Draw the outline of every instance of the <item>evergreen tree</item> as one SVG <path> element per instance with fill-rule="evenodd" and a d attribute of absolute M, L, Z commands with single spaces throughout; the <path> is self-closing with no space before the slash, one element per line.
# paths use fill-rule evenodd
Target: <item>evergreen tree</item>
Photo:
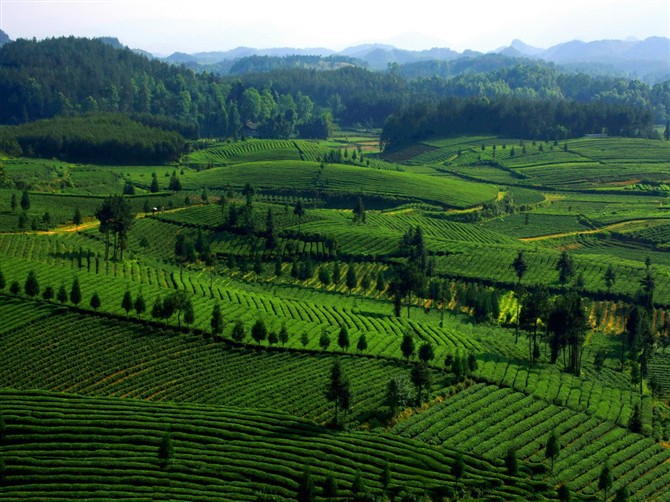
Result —
<path fill-rule="evenodd" d="M 610 293 L 612 287 L 616 281 L 616 274 L 611 264 L 610 264 L 607 269 L 604 278 L 605 283 L 607 290 L 608 293 Z"/>
<path fill-rule="evenodd" d="M 77 277 L 75 277 L 72 285 L 69 297 L 71 303 L 77 306 L 81 302 L 82 298 L 82 293 L 80 287 L 79 282 Z"/>
<path fill-rule="evenodd" d="M 278 340 L 282 345 L 283 348 L 287 342 L 289 338 L 289 334 L 285 323 L 283 323 L 280 330 L 278 337 Z"/>
<path fill-rule="evenodd" d="M 77 228 L 83 221 L 82 215 L 78 207 L 75 210 L 73 217 L 73 223 Z"/>
<path fill-rule="evenodd" d="M 213 308 L 210 323 L 211 328 L 213 337 L 218 337 L 222 332 L 224 327 L 222 314 L 221 309 L 219 303 L 216 303 Z"/>
<path fill-rule="evenodd" d="M 621 486 L 615 493 L 615 495 L 614 502 L 626 502 L 629 500 L 630 496 L 627 486 Z"/>
<path fill-rule="evenodd" d="M 14 295 L 18 295 L 20 293 L 21 289 L 19 282 L 15 279 L 10 285 L 9 289 L 10 293 Z"/>
<path fill-rule="evenodd" d="M 303 348 L 306 348 L 309 342 L 309 338 L 307 333 L 305 332 L 304 332 L 301 334 L 300 341 Z"/>
<path fill-rule="evenodd" d="M 364 206 L 361 197 L 358 197 L 355 205 L 353 209 L 353 219 L 354 223 L 361 223 L 366 224 L 366 215 Z"/>
<path fill-rule="evenodd" d="M 546 456 L 551 462 L 551 469 L 553 473 L 555 459 L 556 460 L 560 452 L 560 443 L 556 431 L 552 431 L 548 439 L 545 452 Z"/>
<path fill-rule="evenodd" d="M 598 480 L 598 488 L 604 492 L 604 498 L 603 500 L 607 501 L 608 497 L 608 493 L 611 488 L 613 483 L 613 479 L 612 475 L 611 470 L 607 461 L 603 466 L 600 473 Z"/>
<path fill-rule="evenodd" d="M 339 359 L 336 359 L 331 369 L 330 379 L 325 391 L 325 395 L 326 399 L 334 404 L 334 417 L 333 424 L 338 427 L 339 411 L 341 409 L 347 411 L 351 406 L 352 395 L 351 392 L 351 386 L 349 380 L 344 373 L 341 367 Z"/>
<path fill-rule="evenodd" d="M 508 475 L 513 476 L 518 475 L 519 471 L 516 449 L 512 447 L 508 450 L 504 460 Z"/>
<path fill-rule="evenodd" d="M 161 298 L 160 296 L 155 299 L 150 313 L 152 318 L 157 319 L 161 319 L 163 316 L 163 303 Z"/>
<path fill-rule="evenodd" d="M 517 256 L 512 264 L 512 269 L 513 267 L 517 276 L 517 285 L 520 284 L 528 268 L 528 266 L 524 258 L 523 250 L 519 250 Z"/>
<path fill-rule="evenodd" d="M 343 352 L 348 350 L 350 343 L 348 332 L 345 326 L 341 326 L 340 330 L 338 334 L 338 345 L 342 350 Z"/>
<path fill-rule="evenodd" d="M 350 260 L 347 270 L 346 277 L 346 285 L 351 294 L 353 290 L 357 285 L 358 281 L 356 271 L 352 261 Z"/>
<path fill-rule="evenodd" d="M 94 292 L 90 300 L 90 306 L 95 310 L 97 310 L 101 305 L 101 300 L 97 292 Z"/>
<path fill-rule="evenodd" d="M 52 286 L 47 286 L 44 291 L 42 296 L 44 300 L 51 301 L 54 297 L 54 291 Z"/>
<path fill-rule="evenodd" d="M 560 258 L 556 266 L 556 270 L 559 271 L 559 278 L 560 282 L 564 285 L 571 280 L 575 273 L 574 263 L 571 256 L 564 250 L 561 254 Z"/>
<path fill-rule="evenodd" d="M 129 290 L 127 289 L 124 293 L 121 304 L 121 308 L 125 311 L 128 317 L 129 313 L 133 308 L 133 302 L 131 294 Z"/>
<path fill-rule="evenodd" d="M 359 353 L 362 353 L 367 350 L 368 346 L 365 334 L 366 333 L 362 333 L 359 337 L 357 343 L 357 349 Z"/>
<path fill-rule="evenodd" d="M 385 404 L 388 406 L 391 418 L 395 417 L 402 408 L 404 408 L 410 404 L 415 395 L 411 386 L 412 385 L 406 376 L 397 376 L 390 379 L 387 385 L 385 397 Z"/>
<path fill-rule="evenodd" d="M 140 292 L 136 299 L 134 303 L 134 308 L 138 316 L 141 317 L 142 315 L 146 310 L 146 305 L 145 301 L 141 292 Z"/>
<path fill-rule="evenodd" d="M 40 290 L 38 281 L 35 272 L 31 270 L 28 274 L 24 286 L 24 290 L 27 296 L 34 297 L 38 295 Z"/>
<path fill-rule="evenodd" d="M 338 495 L 338 485 L 335 477 L 330 473 L 325 479 L 323 487 L 323 496 L 326 498 L 336 498 Z"/>
<path fill-rule="evenodd" d="M 464 459 L 462 453 L 459 452 L 457 456 L 453 467 L 452 468 L 452 473 L 458 481 L 463 475 L 465 470 L 465 464 Z"/>
<path fill-rule="evenodd" d="M 253 340 L 259 345 L 266 339 L 268 334 L 267 329 L 263 320 L 259 318 L 252 327 L 251 334 Z"/>
<path fill-rule="evenodd" d="M 12 193 L 11 197 L 10 202 L 11 211 L 14 212 L 16 209 L 18 202 L 17 204 L 17 199 L 16 194 Z"/>
<path fill-rule="evenodd" d="M 271 347 L 272 346 L 280 341 L 279 340 L 277 332 L 273 330 L 268 333 L 268 343 Z"/>
<path fill-rule="evenodd" d="M 635 403 L 631 416 L 629 420 L 628 427 L 631 432 L 638 433 L 642 433 L 642 420 L 641 411 L 639 403 Z"/>
<path fill-rule="evenodd" d="M 427 394 L 426 399 L 428 400 L 430 396 L 430 388 L 432 380 L 431 374 L 427 364 L 422 362 L 411 369 L 411 378 L 417 390 L 416 395 L 417 400 L 416 401 L 418 407 L 420 405 L 423 391 L 425 388 Z"/>
<path fill-rule="evenodd" d="M 277 253 L 275 260 L 275 267 L 274 272 L 276 277 L 281 277 L 282 275 L 282 263 L 281 256 Z"/>
<path fill-rule="evenodd" d="M 158 455 L 159 461 L 161 468 L 166 468 L 170 466 L 174 459 L 175 451 L 173 442 L 172 438 L 170 434 L 165 434 L 162 438 L 159 447 Z"/>
<path fill-rule="evenodd" d="M 170 191 L 177 192 L 182 190 L 182 186 L 180 181 L 178 177 L 177 176 L 176 171 L 173 171 L 171 177 L 169 181 L 168 188 Z"/>
<path fill-rule="evenodd" d="M 320 337 L 319 341 L 319 345 L 323 351 L 327 350 L 330 344 L 330 338 L 326 330 L 324 329 L 321 334 Z"/>
<path fill-rule="evenodd" d="M 418 354 L 419 358 L 422 362 L 427 363 L 431 361 L 434 357 L 434 350 L 432 344 L 429 342 L 424 342 L 419 348 Z"/>
<path fill-rule="evenodd" d="M 309 467 L 305 467 L 301 476 L 300 479 L 297 492 L 297 502 L 313 502 L 316 500 L 314 483 L 312 479 L 311 474 Z"/>
<path fill-rule="evenodd" d="M 413 355 L 415 348 L 414 340 L 411 334 L 405 333 L 402 340 L 401 345 L 401 351 L 407 362 L 408 362 L 411 356 Z"/>
<path fill-rule="evenodd" d="M 565 484 L 560 484 L 557 490 L 559 501 L 564 502 L 570 502 L 571 500 L 571 495 L 569 487 Z"/>
<path fill-rule="evenodd" d="M 300 234 L 301 222 L 302 218 L 305 214 L 305 210 L 302 203 L 300 199 L 298 199 L 295 204 L 293 214 L 297 217 L 298 221 L 298 234 Z"/>
<path fill-rule="evenodd" d="M 152 173 L 152 179 L 150 187 L 150 191 L 151 193 L 155 193 L 159 192 L 159 185 L 158 180 L 156 172 Z"/>
<path fill-rule="evenodd" d="M 387 491 L 392 481 L 392 476 L 389 462 L 385 460 L 380 480 L 382 487 L 385 492 Z"/>
<path fill-rule="evenodd" d="M 190 298 L 184 303 L 183 309 L 184 321 L 186 325 L 191 326 L 195 321 L 195 314 L 192 302 Z"/>
<path fill-rule="evenodd" d="M 233 329 L 231 333 L 231 337 L 235 342 L 241 343 L 244 339 L 246 335 L 243 324 L 241 320 L 236 320 Z"/>
<path fill-rule="evenodd" d="M 57 293 L 57 294 L 56 298 L 58 302 L 63 303 L 64 303 L 68 300 L 68 296 L 64 285 L 62 284 L 61 284 Z"/>
<path fill-rule="evenodd" d="M 29 211 L 30 207 L 31 207 L 31 203 L 29 194 L 27 190 L 22 191 L 22 195 L 20 203 L 22 210 L 25 212 Z"/>
<path fill-rule="evenodd" d="M 364 493 L 366 490 L 365 486 L 363 482 L 362 474 L 359 468 L 356 472 L 351 488 L 352 493 L 356 496 Z"/>

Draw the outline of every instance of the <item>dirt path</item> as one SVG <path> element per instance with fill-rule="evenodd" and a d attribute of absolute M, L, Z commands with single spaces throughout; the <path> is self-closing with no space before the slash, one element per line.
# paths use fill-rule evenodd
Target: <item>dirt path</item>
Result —
<path fill-rule="evenodd" d="M 543 240 L 548 240 L 577 235 L 584 235 L 595 234 L 605 231 L 619 229 L 629 225 L 642 223 L 649 220 L 630 220 L 628 221 L 616 223 L 595 229 L 559 233 L 530 237 L 520 238 L 519 240 L 526 242 L 533 242 Z"/>

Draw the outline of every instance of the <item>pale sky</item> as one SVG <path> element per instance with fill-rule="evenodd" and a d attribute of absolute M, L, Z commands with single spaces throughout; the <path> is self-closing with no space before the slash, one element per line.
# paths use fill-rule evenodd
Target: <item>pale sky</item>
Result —
<path fill-rule="evenodd" d="M 41 38 L 72 35 L 90 37 L 116 35 L 124 45 L 164 55 L 177 51 L 188 52 L 227 50 L 240 46 L 259 48 L 280 47 L 325 47 L 337 50 L 360 43 L 381 42 L 415 50 L 436 47 L 448 47 L 460 51 L 467 49 L 489 51 L 509 44 L 515 38 L 541 48 L 576 39 L 586 41 L 605 39 L 646 38 L 650 36 L 670 36 L 670 0 L 563 0 L 559 1 L 483 0 L 337 0 L 325 2 L 320 0 L 184 0 L 0 0 L 0 27 L 12 38 Z"/>

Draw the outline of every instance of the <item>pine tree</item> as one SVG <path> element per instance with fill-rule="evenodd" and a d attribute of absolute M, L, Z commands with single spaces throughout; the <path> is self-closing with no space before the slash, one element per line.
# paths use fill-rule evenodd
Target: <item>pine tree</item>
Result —
<path fill-rule="evenodd" d="M 336 359 L 331 369 L 330 379 L 325 391 L 325 396 L 327 400 L 334 403 L 334 417 L 333 424 L 338 427 L 338 413 L 340 409 L 347 411 L 351 406 L 352 395 L 350 382 L 342 370 L 339 359 Z"/>
<path fill-rule="evenodd" d="M 10 203 L 11 210 L 13 213 L 16 209 L 18 203 L 17 202 L 16 194 L 13 193 L 11 196 Z"/>
<path fill-rule="evenodd" d="M 359 353 L 361 353 L 367 350 L 368 346 L 366 338 L 365 333 L 362 333 L 359 337 L 359 338 L 357 342 L 357 349 Z"/>
<path fill-rule="evenodd" d="M 126 315 L 129 315 L 129 313 L 133 308 L 133 302 L 131 294 L 129 290 L 126 290 L 123 296 L 121 304 L 122 309 L 126 312 Z"/>
<path fill-rule="evenodd" d="M 462 453 L 458 453 L 453 467 L 452 468 L 452 473 L 457 480 L 463 476 L 465 470 L 465 466 L 464 459 Z"/>
<path fill-rule="evenodd" d="M 350 294 L 357 285 L 358 281 L 356 271 L 352 261 L 350 261 L 347 269 L 346 278 L 346 285 L 350 292 Z"/>
<path fill-rule="evenodd" d="M 303 471 L 299 483 L 297 493 L 297 502 L 313 502 L 316 500 L 315 491 L 315 486 L 311 476 L 311 473 L 309 467 L 306 467 Z"/>
<path fill-rule="evenodd" d="M 392 477 L 390 468 L 390 464 L 387 460 L 384 464 L 380 480 L 384 491 L 388 490 L 389 487 L 392 481 Z"/>
<path fill-rule="evenodd" d="M 42 296 L 44 300 L 45 300 L 49 301 L 53 299 L 54 295 L 54 291 L 52 286 L 47 286 L 44 291 Z"/>
<path fill-rule="evenodd" d="M 408 362 L 411 356 L 413 355 L 415 348 L 414 340 L 411 334 L 405 333 L 402 340 L 401 345 L 401 351 L 407 362 Z"/>
<path fill-rule="evenodd" d="M 224 325 L 223 324 L 223 319 L 220 306 L 217 302 L 213 307 L 212 314 L 210 324 L 212 330 L 212 334 L 215 338 L 221 334 L 223 330 Z"/>
<path fill-rule="evenodd" d="M 504 460 L 508 475 L 513 476 L 518 475 L 519 470 L 516 449 L 514 448 L 510 448 L 507 453 Z"/>
<path fill-rule="evenodd" d="M 287 342 L 289 338 L 289 334 L 287 329 L 285 323 L 283 323 L 280 330 L 278 337 L 278 340 L 282 345 L 283 348 Z"/>
<path fill-rule="evenodd" d="M 233 329 L 231 333 L 231 337 L 235 342 L 241 343 L 244 339 L 246 335 L 243 324 L 241 320 L 236 320 Z"/>
<path fill-rule="evenodd" d="M 68 299 L 68 296 L 64 285 L 62 284 L 61 284 L 57 293 L 56 297 L 57 301 L 61 303 L 65 303 Z"/>
<path fill-rule="evenodd" d="M 139 317 L 143 316 L 142 315 L 146 310 L 146 305 L 145 301 L 141 292 L 140 292 L 136 299 L 134 303 L 134 308 Z"/>
<path fill-rule="evenodd" d="M 24 190 L 22 193 L 20 204 L 24 212 L 26 212 L 30 209 L 31 205 L 30 197 L 28 191 Z"/>
<path fill-rule="evenodd" d="M 323 487 L 323 496 L 326 498 L 336 498 L 338 495 L 338 485 L 335 477 L 330 473 L 325 479 Z"/>
<path fill-rule="evenodd" d="M 80 287 L 79 282 L 76 276 L 73 281 L 72 287 L 69 296 L 70 302 L 76 306 L 81 302 L 82 298 L 82 293 Z"/>
<path fill-rule="evenodd" d="M 78 207 L 75 210 L 73 217 L 73 224 L 77 227 L 81 224 L 83 220 L 82 215 Z"/>
<path fill-rule="evenodd" d="M 165 434 L 162 438 L 159 447 L 158 455 L 159 461 L 161 468 L 166 468 L 172 463 L 174 458 L 175 452 L 173 441 L 171 435 Z"/>
<path fill-rule="evenodd" d="M 420 346 L 418 354 L 419 358 L 422 362 L 427 363 L 434 358 L 434 350 L 432 344 L 429 342 L 425 342 Z"/>
<path fill-rule="evenodd" d="M 95 310 L 97 310 L 101 305 L 101 300 L 97 292 L 94 292 L 90 300 L 90 306 Z"/>
<path fill-rule="evenodd" d="M 159 191 L 159 187 L 158 180 L 156 173 L 154 173 L 156 172 L 152 173 L 152 179 L 150 187 L 150 192 L 152 193 L 156 193 Z"/>
<path fill-rule="evenodd" d="M 604 500 L 607 501 L 608 497 L 608 493 L 611 488 L 613 483 L 613 479 L 612 475 L 611 470 L 607 461 L 603 466 L 600 473 L 598 480 L 598 488 L 604 492 Z"/>
<path fill-rule="evenodd" d="M 547 457 L 551 462 L 551 469 L 553 473 L 555 459 L 556 460 L 560 452 L 560 443 L 556 431 L 552 431 L 548 439 L 545 452 Z"/>
<path fill-rule="evenodd" d="M 38 281 L 35 272 L 31 270 L 28 274 L 24 286 L 24 290 L 27 296 L 34 297 L 38 295 L 40 290 Z"/>
<path fill-rule="evenodd" d="M 350 344 L 348 332 L 345 326 L 341 326 L 338 336 L 338 346 L 341 348 L 343 352 L 348 350 Z"/>
<path fill-rule="evenodd" d="M 251 334 L 254 341 L 259 345 L 266 339 L 268 334 L 267 329 L 263 320 L 259 318 L 252 327 Z"/>

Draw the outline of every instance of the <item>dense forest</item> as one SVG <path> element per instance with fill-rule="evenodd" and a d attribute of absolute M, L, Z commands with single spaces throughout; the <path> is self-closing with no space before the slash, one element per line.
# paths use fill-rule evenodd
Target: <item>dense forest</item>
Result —
<path fill-rule="evenodd" d="M 381 142 L 388 151 L 432 136 L 445 136 L 467 133 L 491 133 L 507 136 L 534 139 L 552 140 L 579 137 L 590 133 L 623 136 L 649 136 L 653 134 L 651 112 L 639 107 L 601 103 L 582 104 L 572 101 L 553 99 L 530 99 L 501 97 L 491 100 L 484 98 L 447 98 L 437 103 L 421 103 L 406 108 L 390 116 L 385 125 L 381 137 Z"/>
<path fill-rule="evenodd" d="M 386 127 L 384 138 L 389 146 L 436 131 L 441 133 L 462 132 L 500 132 L 531 138 L 559 138 L 591 132 L 626 135 L 649 135 L 651 123 L 666 123 L 670 114 L 670 81 L 652 86 L 637 80 L 593 77 L 585 74 L 563 73 L 553 64 L 499 55 L 480 55 L 444 62 L 423 62 L 404 65 L 390 64 L 386 71 L 373 71 L 354 65 L 352 60 L 331 59 L 329 68 L 342 64 L 341 68 L 325 70 L 295 66 L 318 64 L 317 57 L 249 58 L 239 61 L 241 75 L 222 77 L 151 59 L 101 41 L 70 37 L 39 41 L 21 40 L 0 47 L 0 124 L 13 125 L 55 117 L 104 112 L 126 114 L 146 126 L 174 131 L 186 138 L 228 137 L 239 138 L 249 135 L 270 138 L 326 138 L 335 122 L 342 126 Z M 9 140 L 16 131 L 4 131 L 5 143 L 45 156 L 54 149 L 25 138 Z M 155 161 L 173 157 L 172 146 L 167 154 L 161 147 Z M 478 118 L 468 118 L 462 113 L 478 113 Z M 49 121 L 34 128 L 44 130 Z M 63 150 L 61 156 L 74 158 Z M 397 121 L 411 119 L 404 125 Z"/>

